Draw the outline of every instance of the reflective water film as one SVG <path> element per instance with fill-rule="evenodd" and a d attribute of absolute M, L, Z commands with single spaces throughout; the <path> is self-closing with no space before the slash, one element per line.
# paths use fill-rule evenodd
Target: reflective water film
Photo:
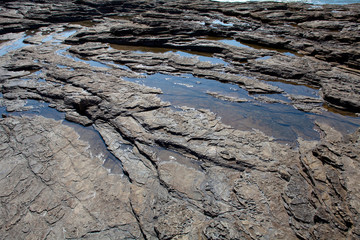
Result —
<path fill-rule="evenodd" d="M 180 76 L 174 76 L 162 74 L 154 74 L 141 79 L 135 78 L 126 78 L 125 80 L 134 82 L 148 86 L 162 89 L 163 93 L 160 97 L 163 101 L 168 101 L 175 106 L 185 106 L 200 109 L 200 108 L 207 109 L 217 114 L 223 122 L 237 129 L 247 130 L 258 129 L 282 142 L 295 142 L 298 136 L 307 139 L 319 139 L 319 133 L 314 129 L 315 125 L 314 121 L 332 121 L 331 125 L 339 129 L 344 130 L 344 128 L 353 130 L 360 125 L 360 119 L 343 116 L 329 112 L 325 112 L 321 115 L 317 114 L 303 112 L 288 104 L 262 102 L 257 100 L 258 95 L 250 95 L 243 89 L 236 85 L 207 79 L 197 78 L 192 75 L 188 74 Z M 318 98 L 318 90 L 301 85 L 295 85 L 279 82 L 271 82 L 269 83 L 280 87 L 286 91 L 284 94 L 276 95 L 275 94 L 267 95 L 267 97 L 290 102 L 286 95 L 293 94 Z"/>

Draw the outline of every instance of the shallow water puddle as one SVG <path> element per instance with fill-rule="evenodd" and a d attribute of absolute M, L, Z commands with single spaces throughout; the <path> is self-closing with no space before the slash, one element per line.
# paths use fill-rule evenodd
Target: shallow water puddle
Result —
<path fill-rule="evenodd" d="M 343 132 L 349 132 L 353 131 L 360 126 L 360 118 L 345 116 L 329 112 L 325 112 L 322 114 L 307 113 L 296 109 L 292 106 L 287 104 L 259 102 L 255 99 L 260 95 L 250 95 L 244 90 L 234 84 L 224 83 L 212 80 L 197 78 L 189 74 L 180 76 L 159 74 L 149 75 L 145 78 L 126 78 L 126 80 L 152 87 L 160 88 L 164 93 L 158 97 L 165 101 L 169 101 L 174 106 L 185 106 L 197 109 L 204 108 L 216 113 L 221 118 L 222 122 L 231 126 L 237 129 L 246 130 L 257 129 L 273 137 L 278 141 L 286 143 L 294 144 L 298 137 L 309 140 L 314 140 L 319 139 L 319 133 L 314 130 L 316 121 L 326 122 L 337 129 Z M 286 95 L 288 94 L 299 95 L 318 98 L 318 90 L 299 85 L 294 85 L 277 82 L 272 83 L 277 85 L 287 92 L 283 94 L 273 94 L 261 95 L 270 98 L 281 100 L 288 103 L 290 102 Z M 213 92 L 222 96 L 231 97 L 242 100 L 239 102 L 224 100 L 214 97 Z"/>
<path fill-rule="evenodd" d="M 60 44 L 64 40 L 72 35 L 77 32 L 77 30 L 71 29 L 57 29 L 43 30 L 39 29 L 39 30 L 33 33 L 29 34 L 31 36 L 29 37 L 39 38 L 41 39 L 41 43 L 52 42 L 52 44 Z M 31 44 L 31 39 L 29 39 L 30 41 Z"/>
<path fill-rule="evenodd" d="M 87 64 L 93 67 L 106 68 L 108 69 L 113 68 L 123 69 L 124 70 L 130 71 L 132 70 L 128 67 L 124 65 L 118 64 L 113 61 L 107 61 L 99 62 L 101 61 L 88 60 L 84 58 L 79 58 L 74 56 L 67 52 L 67 50 L 71 47 L 66 47 L 68 48 L 57 50 L 55 53 L 61 56 L 66 57 L 73 60 L 77 62 L 82 62 Z M 72 71 L 74 71 L 74 68 L 59 64 L 58 63 L 57 67 L 65 69 Z"/>
<path fill-rule="evenodd" d="M 3 95 L 0 91 L 0 117 L 1 119 L 2 115 L 6 113 L 6 108 L 3 103 Z"/>
<path fill-rule="evenodd" d="M 0 44 L 0 56 L 5 56 L 3 55 L 7 54 L 12 51 L 22 48 L 26 46 L 29 46 L 29 44 L 25 44 L 23 41 L 31 36 L 24 34 L 23 33 L 22 37 L 18 38 L 19 39 L 4 42 L 1 46 Z"/>
<path fill-rule="evenodd" d="M 107 62 L 103 62 L 108 66 L 114 68 L 122 69 L 125 70 L 130 71 L 132 70 L 128 67 L 124 65 L 118 64 L 113 61 L 105 61 Z"/>
<path fill-rule="evenodd" d="M 255 61 L 264 60 L 270 59 L 272 56 L 263 56 L 265 57 L 260 57 L 255 59 Z"/>
<path fill-rule="evenodd" d="M 173 106 L 183 106 L 208 109 L 215 113 L 221 118 L 223 122 L 235 128 L 245 130 L 258 129 L 270 136 L 274 136 L 276 140 L 292 144 L 296 141 L 297 137 L 301 137 L 305 139 L 319 139 L 319 134 L 314 129 L 315 121 L 325 122 L 339 130 L 345 133 L 351 132 L 360 126 L 360 117 L 341 115 L 337 113 L 331 112 L 331 108 L 323 108 L 330 111 L 321 114 L 304 113 L 287 104 L 290 102 L 287 95 L 300 95 L 315 98 L 319 98 L 318 90 L 304 85 L 298 85 L 287 82 L 277 81 L 266 82 L 285 90 L 285 94 L 250 95 L 244 90 L 235 84 L 223 83 L 213 80 L 197 78 L 192 75 L 175 76 L 160 74 L 155 74 L 139 79 L 125 79 L 152 87 L 160 88 L 165 93 L 160 96 L 162 100 L 171 102 Z M 142 53 L 148 52 L 165 53 L 171 52 L 186 57 L 197 57 L 201 61 L 209 61 L 213 63 L 228 64 L 222 60 L 212 57 L 212 53 L 199 53 L 162 48 L 130 46 L 114 45 L 109 46 L 120 50 L 135 51 Z M 83 59 L 75 57 L 68 53 L 68 47 L 55 52 L 62 56 L 67 57 L 75 61 L 82 62 L 94 67 L 111 68 L 120 68 L 130 70 L 126 66 L 117 64 L 113 62 L 101 62 Z M 260 100 L 259 97 L 266 97 L 285 102 L 285 104 L 275 103 L 266 103 Z M 28 36 L 22 35 L 21 39 L 14 40 L 15 45 L 22 47 L 28 45 L 21 42 Z M 69 30 L 61 33 L 57 33 L 60 38 L 69 36 L 77 31 Z M 7 53 L 18 48 L 2 50 L 5 45 L 8 46 L 9 41 L 0 45 L 0 52 Z M 73 71 L 74 69 L 65 65 L 56 65 L 60 68 Z M 32 114 L 46 114 L 46 112 L 52 110 L 42 110 Z M 0 106 L 0 114 L 4 113 L 8 114 L 3 106 Z M 235 40 L 227 39 L 221 39 L 215 41 L 229 41 L 234 44 Z M 111 160 L 105 161 L 104 165 L 112 165 Z M 233 98 L 242 100 L 240 101 L 229 101 Z M 105 146 L 103 156 L 108 152 Z M 66 124 L 73 124 L 66 121 L 60 118 Z M 86 136 L 85 141 L 92 136 Z M 30 110 L 25 113 L 30 113 L 34 110 Z M 39 81 L 45 81 L 45 79 L 39 79 Z M 110 170 L 115 173 L 118 170 Z M 111 159 L 110 156 L 105 159 Z"/>
<path fill-rule="evenodd" d="M 51 35 L 48 35 L 40 41 L 43 43 L 53 40 L 54 36 L 52 33 Z"/>
<path fill-rule="evenodd" d="M 316 98 L 320 98 L 319 91 L 319 89 L 305 85 L 298 84 L 290 82 L 280 81 L 267 81 L 265 82 L 269 84 L 278 87 L 282 89 L 288 94 L 301 95 Z"/>
<path fill-rule="evenodd" d="M 222 39 L 204 38 L 208 40 L 213 40 L 218 41 L 225 44 L 237 47 L 247 48 L 251 49 L 264 50 L 270 50 L 278 52 L 291 57 L 297 57 L 295 56 L 301 57 L 302 55 L 297 53 L 297 52 L 284 49 L 275 48 L 264 46 L 253 44 L 241 42 L 237 40 L 231 39 Z"/>
<path fill-rule="evenodd" d="M 64 40 L 77 32 L 77 30 L 75 30 L 67 29 L 59 33 L 52 34 L 46 38 L 45 38 L 46 40 L 43 39 L 42 42 L 53 40 L 54 45 L 55 44 L 60 44 Z"/>
<path fill-rule="evenodd" d="M 213 20 L 211 25 L 212 27 L 216 27 L 216 25 L 219 25 L 227 27 L 231 27 L 235 26 L 231 23 L 225 23 L 217 19 L 215 20 Z"/>
<path fill-rule="evenodd" d="M 206 93 L 209 91 L 216 92 L 223 95 L 236 98 L 241 98 L 249 100 L 254 99 L 248 95 L 247 91 L 234 84 L 227 84 L 212 80 L 197 78 L 190 74 L 184 74 L 180 76 L 175 76 L 157 73 L 158 74 L 149 75 L 145 78 L 123 78 L 126 80 L 152 87 L 164 89 L 164 94 L 160 95 L 165 101 L 176 100 L 176 95 L 180 98 L 187 96 L 197 98 L 209 98 L 209 94 Z"/>
<path fill-rule="evenodd" d="M 9 53 L 9 52 L 17 50 L 26 46 L 30 46 L 32 44 L 30 43 L 25 43 L 24 41 L 33 37 L 41 31 L 42 30 L 30 30 L 32 31 L 27 31 L 21 35 L 22 36 L 14 40 L 2 40 L 2 42 L 0 42 L 0 56 L 3 56 Z M 49 31 L 42 31 L 40 35 L 44 37 L 41 39 L 41 43 L 45 43 L 51 41 L 55 44 L 59 44 L 65 39 L 69 37 L 74 34 L 77 30 L 70 29 L 66 29 L 60 32 L 52 33 Z"/>
<path fill-rule="evenodd" d="M 224 39 L 220 40 L 217 40 L 220 42 L 225 44 L 234 46 L 239 47 L 247 48 L 251 48 L 250 46 L 243 44 L 236 40 L 233 39 L 229 40 L 231 39 Z"/>
<path fill-rule="evenodd" d="M 57 54 L 61 56 L 66 57 L 73 60 L 77 62 L 82 62 L 87 64 L 93 67 L 110 68 L 112 68 L 111 67 L 107 65 L 97 61 L 91 60 L 82 59 L 74 56 L 67 52 L 67 50 L 71 47 L 68 47 L 64 49 L 57 50 L 56 53 Z"/>
<path fill-rule="evenodd" d="M 0 118 L 4 114 L 8 116 L 28 116 L 28 117 L 40 115 L 46 118 L 50 118 L 58 121 L 62 121 L 63 124 L 68 126 L 74 129 L 79 135 L 81 140 L 85 141 L 90 145 L 88 150 L 93 157 L 96 157 L 102 161 L 103 161 L 103 165 L 110 173 L 115 174 L 123 174 L 121 162 L 110 152 L 108 151 L 106 146 L 102 138 L 99 133 L 95 130 L 93 126 L 87 127 L 82 126 L 82 125 L 65 120 L 65 113 L 57 111 L 56 109 L 49 107 L 49 104 L 35 100 L 27 100 L 25 107 L 29 110 L 10 112 L 6 111 L 6 107 L 1 105 L 2 95 L 0 93 Z"/>

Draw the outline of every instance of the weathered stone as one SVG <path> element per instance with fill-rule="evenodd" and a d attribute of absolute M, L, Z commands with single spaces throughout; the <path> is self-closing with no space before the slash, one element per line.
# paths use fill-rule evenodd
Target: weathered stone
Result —
<path fill-rule="evenodd" d="M 2 164 L 1 180 L 2 196 L 2 210 L 13 205 L 13 213 L 7 210 L 1 218 L 2 222 L 1 235 L 5 238 L 45 238 L 52 230 L 55 238 L 72 238 L 89 237 L 95 232 L 103 232 L 97 237 L 104 237 L 109 230 L 124 234 L 121 238 L 126 238 L 130 236 L 137 238 L 141 237 L 139 229 L 130 207 L 126 202 L 130 192 L 128 182 L 119 175 L 108 175 L 106 169 L 102 168 L 100 160 L 90 156 L 86 148 L 86 143 L 78 140 L 78 136 L 73 129 L 65 126 L 58 122 L 40 117 L 32 118 L 18 118 L 11 117 L 1 120 L 1 135 L 3 139 L 1 146 Z M 127 229 L 122 227 L 128 225 Z"/>
<path fill-rule="evenodd" d="M 89 0 L 56 2 L 50 1 L 4 1 L 0 3 L 1 46 L 7 46 L 24 37 L 28 46 L 0 55 L 0 108 L 3 117 L 0 121 L 0 234 L 2 239 L 287 239 L 356 238 L 360 237 L 359 198 L 359 131 L 345 137 L 329 125 L 318 123 L 321 138 L 317 140 L 298 139 L 299 147 L 282 144 L 258 130 L 245 131 L 225 125 L 217 115 L 206 109 L 172 108 L 170 103 L 161 101 L 162 90 L 127 81 L 124 77 L 144 79 L 146 74 L 160 73 L 178 77 L 185 74 L 233 84 L 236 90 L 251 93 L 244 99 L 213 91 L 207 93 L 220 100 L 248 104 L 276 104 L 322 115 L 325 104 L 359 113 L 359 77 L 358 24 L 359 4 L 341 6 L 323 5 L 316 8 L 300 3 L 223 3 L 211 1 L 165 1 L 141 0 L 131 1 Z M 61 122 L 34 115 L 38 109 L 25 105 L 28 99 L 44 101 L 64 113 L 61 118 L 84 125 L 93 125 L 101 136 L 119 168 L 118 173 L 105 169 L 107 159 L 96 152 L 83 136 Z M 265 80 L 309 86 L 319 93 L 320 97 L 290 93 Z M 15 117 L 13 111 L 24 113 L 31 108 L 32 116 Z M 75 28 L 77 32 L 68 38 L 66 27 Z M 33 32 L 18 33 L 41 26 L 48 26 Z M 68 21 L 91 20 L 86 22 L 68 23 Z M 266 94 L 282 95 L 279 99 Z M 244 42 L 257 44 L 244 46 Z M 182 83 L 186 88 L 193 85 Z"/>

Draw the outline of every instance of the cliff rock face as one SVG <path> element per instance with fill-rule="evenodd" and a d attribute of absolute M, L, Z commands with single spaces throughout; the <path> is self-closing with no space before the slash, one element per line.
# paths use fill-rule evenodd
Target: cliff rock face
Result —
<path fill-rule="evenodd" d="M 360 5 L 334 6 L 315 6 L 291 3 L 253 3 L 241 4 L 204 1 L 81 1 L 3 1 L 0 6 L 0 114 L 0 239 L 360 239 L 360 188 L 357 182 L 360 172 L 360 131 L 346 133 L 332 124 L 338 115 L 328 113 L 328 109 L 345 113 L 343 126 L 359 127 L 359 25 Z M 225 124 L 226 116 L 220 117 L 205 107 L 193 108 L 162 100 L 165 90 L 143 85 L 144 79 L 167 82 L 176 77 L 184 78 L 197 77 L 195 82 L 175 82 L 170 86 L 180 85 L 186 89 L 205 88 L 204 83 L 231 83 L 230 88 L 244 93 L 241 97 L 210 89 L 197 99 L 208 97 L 231 104 L 276 105 L 292 109 L 316 119 L 317 139 L 304 138 L 312 129 L 293 130 L 295 142 L 284 142 L 250 126 L 246 130 Z M 287 90 L 286 84 L 306 89 L 306 94 Z M 292 129 L 285 121 L 279 125 Z M 262 120 L 254 117 L 249 122 Z"/>

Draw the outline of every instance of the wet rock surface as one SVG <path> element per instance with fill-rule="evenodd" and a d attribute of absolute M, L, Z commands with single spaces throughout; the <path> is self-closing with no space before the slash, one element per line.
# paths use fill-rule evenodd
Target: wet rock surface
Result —
<path fill-rule="evenodd" d="M 102 1 L 83 0 L 58 2 L 46 1 L 3 1 L 0 6 L 0 88 L 0 166 L 0 239 L 287 239 L 360 238 L 358 171 L 360 130 L 353 131 L 360 126 L 359 61 L 358 31 L 360 8 L 359 4 L 339 6 L 327 5 L 316 6 L 294 3 L 253 3 L 241 4 L 204 1 Z M 82 137 L 62 119 L 50 119 L 41 111 L 30 105 L 31 101 L 41 101 L 63 113 L 66 120 L 86 126 L 93 125 L 122 170 L 111 172 L 91 148 L 90 140 Z M 238 111 L 249 106 L 250 110 L 241 117 Z M 271 120 L 262 125 L 261 118 L 269 115 Z M 271 117 L 283 110 L 281 119 Z M 292 135 L 283 142 L 277 137 Z M 282 128 L 292 131 L 282 136 Z M 291 124 L 300 126 L 290 126 L 287 120 L 295 118 Z M 320 135 L 314 138 L 314 126 Z M 342 116 L 329 110 L 348 114 Z M 283 127 L 268 132 L 274 126 Z M 253 110 L 261 115 L 251 116 Z M 274 110 L 268 114 L 263 109 Z M 311 123 L 300 123 L 302 119 Z"/>

